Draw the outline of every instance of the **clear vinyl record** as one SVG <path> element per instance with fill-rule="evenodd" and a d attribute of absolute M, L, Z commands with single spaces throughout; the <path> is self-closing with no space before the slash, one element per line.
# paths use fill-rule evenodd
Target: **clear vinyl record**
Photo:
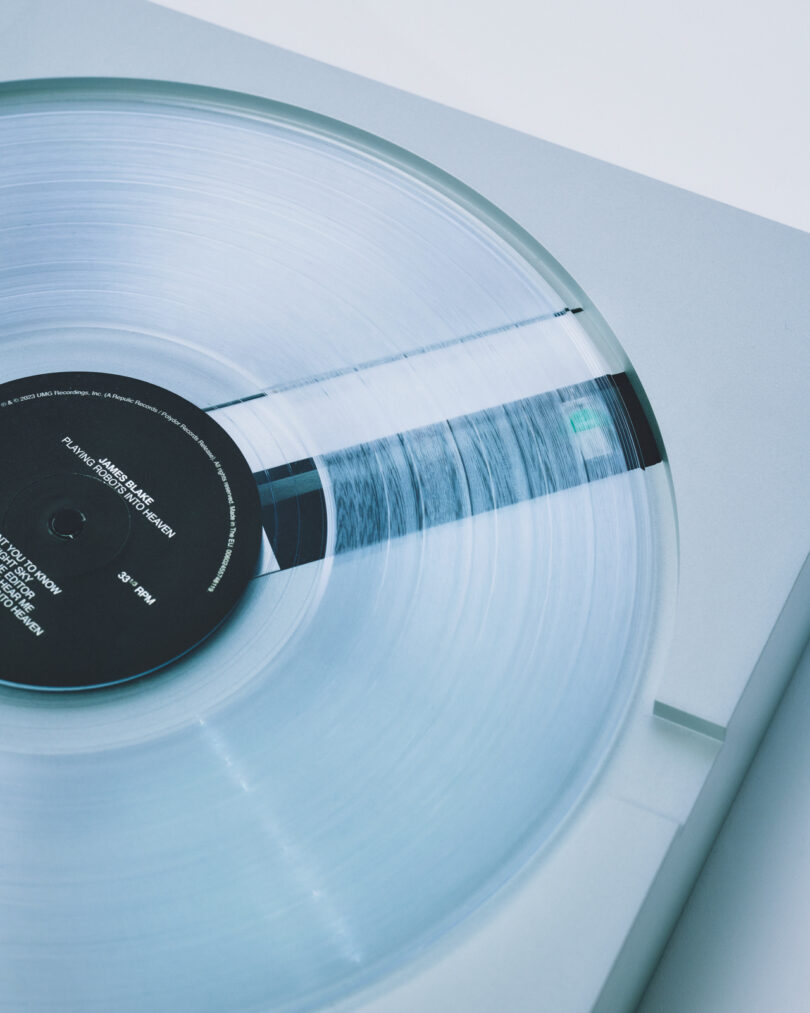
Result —
<path fill-rule="evenodd" d="M 171 85 L 58 81 L 2 88 L 0 101 L 0 633 L 7 648 L 0 653 L 0 960 L 4 1010 L 306 1010 L 349 997 L 425 952 L 543 850 L 595 780 L 643 673 L 656 630 L 662 527 L 654 486 L 664 466 L 651 420 L 615 346 L 589 331 L 572 283 L 525 234 L 466 189 L 413 157 L 342 125 L 251 98 Z"/>

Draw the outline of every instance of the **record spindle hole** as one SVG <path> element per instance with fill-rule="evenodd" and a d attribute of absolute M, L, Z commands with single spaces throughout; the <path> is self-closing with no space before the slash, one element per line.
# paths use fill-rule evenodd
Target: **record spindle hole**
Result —
<path fill-rule="evenodd" d="M 72 540 L 80 535 L 84 529 L 87 519 L 82 511 L 74 507 L 62 507 L 54 512 L 49 521 L 49 531 L 57 538 L 65 540 Z"/>

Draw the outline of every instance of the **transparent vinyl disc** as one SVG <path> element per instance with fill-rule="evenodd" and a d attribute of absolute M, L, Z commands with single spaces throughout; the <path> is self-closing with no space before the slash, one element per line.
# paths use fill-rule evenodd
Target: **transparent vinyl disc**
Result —
<path fill-rule="evenodd" d="M 664 464 L 625 363 L 597 341 L 551 259 L 481 200 L 419 161 L 341 125 L 246 97 L 176 86 L 126 82 L 47 82 L 0 89 L 0 381 L 64 370 L 110 372 L 161 385 L 204 408 L 233 436 L 250 464 L 261 493 L 265 538 L 261 566 L 233 615 L 202 647 L 156 674 L 108 689 L 49 694 L 0 685 L 0 1008 L 67 1011 L 308 1010 L 355 995 L 448 937 L 548 845 L 594 783 L 644 672 L 656 628 L 662 532 L 654 488 Z"/>

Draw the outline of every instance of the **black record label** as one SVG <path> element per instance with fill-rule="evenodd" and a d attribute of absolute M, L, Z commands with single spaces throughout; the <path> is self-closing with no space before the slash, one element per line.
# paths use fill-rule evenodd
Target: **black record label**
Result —
<path fill-rule="evenodd" d="M 205 412 L 171 392 L 140 380 L 99 373 L 52 373 L 0 384 L 0 681 L 42 689 L 79 689 L 113 684 L 156 670 L 191 650 L 221 624 L 241 596 L 256 568 L 261 542 L 260 504 L 256 483 L 243 456 L 228 434 Z"/>

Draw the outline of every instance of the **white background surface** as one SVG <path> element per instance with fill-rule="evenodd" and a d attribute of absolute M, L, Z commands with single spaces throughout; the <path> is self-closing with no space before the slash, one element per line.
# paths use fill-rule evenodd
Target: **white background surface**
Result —
<path fill-rule="evenodd" d="M 171 0 L 166 5 L 502 123 L 799 228 L 810 229 L 810 102 L 810 5 L 778 0 L 767 5 L 691 0 L 679 4 L 628 0 L 620 7 L 582 0 L 547 6 L 523 0 L 408 0 L 299 0 L 295 4 L 257 0 Z M 806 655 L 769 731 L 642 1003 L 642 1013 L 802 1013 L 810 1008 L 810 710 L 810 655 Z"/>
<path fill-rule="evenodd" d="M 768 4 L 729 0 L 624 0 L 620 5 L 581 0 L 536 3 L 531 0 L 191 0 L 164 0 L 165 5 L 435 100 L 796 227 L 810 230 L 810 5 L 799 0 L 771 0 Z"/>

